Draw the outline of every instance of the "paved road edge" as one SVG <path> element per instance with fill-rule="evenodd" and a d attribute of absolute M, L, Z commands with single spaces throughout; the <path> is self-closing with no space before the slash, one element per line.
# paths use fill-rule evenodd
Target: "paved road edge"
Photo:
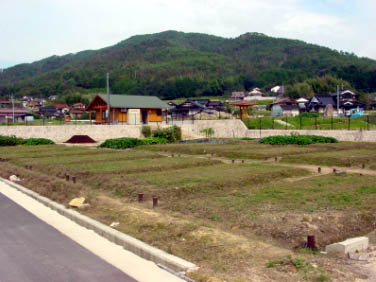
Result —
<path fill-rule="evenodd" d="M 64 205 L 57 203 L 35 192 L 16 183 L 12 182 L 0 177 L 0 181 L 1 181 L 31 197 L 75 222 L 80 225 L 93 231 L 111 241 L 121 246 L 125 249 L 143 258 L 165 266 L 180 272 L 191 272 L 200 269 L 197 265 L 178 257 L 174 256 L 147 244 L 139 240 L 105 225 L 74 210 L 66 208 Z"/>

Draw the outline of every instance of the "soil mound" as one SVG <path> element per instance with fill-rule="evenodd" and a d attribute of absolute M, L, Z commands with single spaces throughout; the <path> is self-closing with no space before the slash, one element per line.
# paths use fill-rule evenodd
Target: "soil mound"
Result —
<path fill-rule="evenodd" d="M 64 143 L 77 144 L 93 143 L 97 143 L 97 142 L 87 135 L 74 135 L 67 141 Z"/>

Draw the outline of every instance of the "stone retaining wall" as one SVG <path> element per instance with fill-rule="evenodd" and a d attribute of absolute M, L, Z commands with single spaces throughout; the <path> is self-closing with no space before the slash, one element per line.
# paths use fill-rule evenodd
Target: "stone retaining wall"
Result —
<path fill-rule="evenodd" d="M 10 136 L 14 135 L 23 138 L 47 138 L 52 140 L 57 143 L 64 143 L 74 135 L 87 135 L 99 142 L 106 141 L 104 140 L 111 138 L 130 137 L 141 138 L 141 126 L 133 125 L 57 125 L 55 126 L 0 126 L 0 135 Z"/>
<path fill-rule="evenodd" d="M 293 133 L 327 136 L 334 137 L 341 141 L 357 141 L 376 142 L 376 131 L 317 130 L 248 130 L 242 121 L 238 120 L 200 120 L 190 124 L 185 124 L 179 125 L 182 130 L 183 139 L 191 139 L 204 138 L 205 134 L 200 131 L 211 127 L 214 131 L 213 137 L 218 138 L 228 138 L 243 137 L 258 138 L 276 135 L 289 135 Z M 59 143 L 65 142 L 74 135 L 87 135 L 99 142 L 103 141 L 110 138 L 131 137 L 142 138 L 141 130 L 142 126 L 137 125 L 57 125 L 55 126 L 0 126 L 0 135 L 10 136 L 14 135 L 18 137 L 27 138 L 33 137 L 38 138 L 47 138 Z M 152 129 L 169 127 L 171 125 L 151 125 Z"/>

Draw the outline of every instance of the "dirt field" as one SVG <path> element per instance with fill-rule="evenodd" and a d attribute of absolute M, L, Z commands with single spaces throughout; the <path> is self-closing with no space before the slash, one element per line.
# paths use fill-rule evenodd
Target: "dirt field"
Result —
<path fill-rule="evenodd" d="M 331 257 L 303 249 L 307 235 L 315 235 L 318 247 L 354 236 L 367 234 L 373 231 L 375 226 L 376 194 L 376 143 L 347 143 L 300 146 L 278 146 L 262 145 L 252 141 L 239 141 L 225 144 L 183 144 L 147 146 L 131 150 L 119 151 L 104 149 L 59 146 L 23 147 L 0 148 L 1 167 L 0 176 L 6 178 L 13 174 L 20 176 L 23 185 L 65 205 L 75 196 L 84 196 L 91 206 L 82 212 L 107 224 L 121 222 L 117 229 L 153 245 L 198 264 L 202 269 L 189 275 L 198 281 L 353 281 L 366 278 L 355 264 L 345 258 Z M 153 210 L 151 196 L 159 196 L 159 206 Z M 139 204 L 136 199 L 139 192 L 144 193 L 146 202 Z M 65 174 L 77 177 L 77 184 L 65 180 Z M 339 171 L 346 170 L 346 174 L 332 174 L 333 165 Z M 317 165 L 322 168 L 321 174 L 317 172 Z M 26 170 L 25 165 L 33 167 Z"/>

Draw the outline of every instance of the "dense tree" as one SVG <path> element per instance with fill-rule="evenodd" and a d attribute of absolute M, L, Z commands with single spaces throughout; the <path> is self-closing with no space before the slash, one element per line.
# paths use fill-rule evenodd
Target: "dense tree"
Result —
<path fill-rule="evenodd" d="M 206 95 L 221 95 L 236 90 L 249 90 L 256 86 L 267 89 L 276 85 L 291 85 L 288 92 L 312 95 L 307 83 L 315 93 L 333 91 L 339 78 L 350 83 L 354 88 L 362 92 L 376 92 L 376 61 L 314 45 L 295 40 L 273 38 L 257 33 L 247 33 L 233 39 L 228 39 L 202 34 L 167 31 L 158 34 L 135 36 L 110 47 L 94 51 L 87 51 L 61 56 L 53 56 L 31 64 L 22 64 L 5 70 L 0 75 L 0 95 L 4 96 L 14 92 L 17 96 L 30 95 L 41 97 L 46 97 L 53 94 L 64 95 L 78 92 L 83 93 L 103 91 L 106 86 L 105 77 L 106 72 L 110 72 L 112 93 L 130 93 L 144 95 L 155 95 L 164 98 L 188 97 Z M 329 74 L 331 78 L 323 81 L 316 77 L 325 77 Z"/>

